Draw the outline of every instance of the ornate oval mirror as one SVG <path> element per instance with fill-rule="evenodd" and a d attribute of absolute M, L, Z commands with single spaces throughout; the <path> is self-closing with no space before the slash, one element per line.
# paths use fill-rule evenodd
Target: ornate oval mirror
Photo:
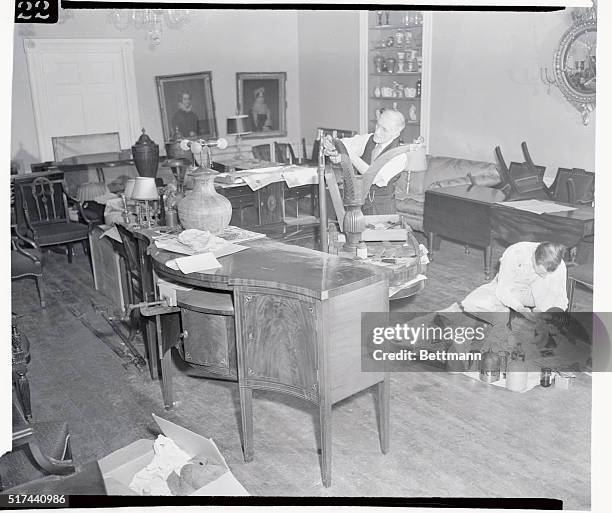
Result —
<path fill-rule="evenodd" d="M 591 112 L 595 109 L 596 99 L 596 41 L 597 29 L 595 8 L 591 8 L 585 13 L 577 17 L 575 22 L 562 37 L 559 47 L 554 57 L 555 82 L 568 101 L 581 112 L 584 125 L 588 124 Z"/>

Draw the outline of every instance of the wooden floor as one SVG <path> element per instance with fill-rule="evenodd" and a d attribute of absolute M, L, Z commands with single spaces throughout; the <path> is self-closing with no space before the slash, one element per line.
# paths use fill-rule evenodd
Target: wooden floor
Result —
<path fill-rule="evenodd" d="M 13 282 L 13 311 L 21 316 L 20 325 L 31 341 L 32 358 L 29 371 L 35 420 L 65 419 L 69 420 L 74 458 L 79 463 L 95 460 L 140 438 L 154 438 L 152 412 L 214 439 L 236 477 L 252 495 L 325 496 L 475 497 L 539 497 L 563 499 L 565 509 L 590 509 L 590 479 L 591 385 L 589 376 L 580 375 L 576 387 L 566 391 L 538 388 L 520 395 L 457 375 L 440 372 L 394 373 L 391 380 L 391 451 L 385 456 L 379 450 L 374 391 L 366 391 L 333 406 L 333 461 L 332 488 L 324 489 L 321 482 L 318 448 L 317 412 L 308 404 L 286 396 L 264 392 L 254 392 L 254 461 L 246 465 L 242 459 L 237 385 L 179 374 L 175 380 L 175 396 L 179 402 L 173 411 L 164 411 L 159 382 L 151 380 L 148 373 L 111 350 L 108 344 L 121 349 L 120 340 L 99 313 L 110 303 L 95 291 L 87 258 L 80 252 L 70 266 L 63 255 L 47 253 L 44 260 L 48 308 L 39 308 L 34 283 L 28 280 Z M 462 246 L 444 241 L 434 263 L 429 266 L 427 287 L 418 297 L 393 305 L 396 310 L 429 311 L 446 307 L 483 282 L 482 251 L 474 249 L 467 255 Z M 578 289 L 575 309 L 590 310 L 591 294 Z"/>

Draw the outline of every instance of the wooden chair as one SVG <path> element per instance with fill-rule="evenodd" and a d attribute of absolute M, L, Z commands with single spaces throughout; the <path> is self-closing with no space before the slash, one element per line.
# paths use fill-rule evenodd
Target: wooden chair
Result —
<path fill-rule="evenodd" d="M 131 231 L 121 224 L 117 224 L 116 227 L 120 235 L 123 245 L 120 249 L 120 256 L 123 260 L 125 268 L 126 286 L 129 304 L 137 304 L 145 299 L 143 294 L 142 285 L 142 268 L 141 268 L 137 242 Z M 138 330 L 139 321 L 138 316 L 138 309 L 134 309 L 129 312 L 130 316 L 128 324 L 129 328 L 128 340 L 132 342 Z"/>
<path fill-rule="evenodd" d="M 88 238 L 92 225 L 74 222 L 69 219 L 68 199 L 63 180 L 50 180 L 45 177 L 37 177 L 30 183 L 17 183 L 16 206 L 16 232 L 21 237 L 32 239 L 39 248 L 62 245 L 67 247 L 68 262 L 72 263 L 72 245 L 76 242 L 81 242 L 86 253 L 88 253 Z M 81 214 L 86 221 L 88 218 L 77 201 L 71 198 L 72 202 L 78 206 Z"/>
<path fill-rule="evenodd" d="M 329 135 L 336 139 L 340 139 L 355 136 L 358 132 L 351 130 L 345 129 L 323 128 L 317 128 L 317 135 L 314 140 L 311 157 L 309 159 L 306 154 L 305 138 L 302 139 L 303 156 L 305 163 L 312 165 L 318 165 L 318 160 L 320 143 L 319 134 L 322 132 L 323 137 Z"/>
<path fill-rule="evenodd" d="M 566 168 L 559 168 L 553 184 L 551 186 L 552 197 L 556 201 L 573 205 L 590 205 L 594 200 L 594 191 L 595 177 L 594 173 L 577 168 L 570 169 Z"/>
<path fill-rule="evenodd" d="M 41 307 L 45 307 L 43 279 L 43 274 L 41 262 L 40 253 L 34 242 L 24 236 L 16 235 L 11 237 L 11 280 L 14 280 L 26 277 L 34 277 L 38 291 L 39 299 Z M 20 242 L 28 243 L 34 250 L 27 251 L 21 247 Z"/>
<path fill-rule="evenodd" d="M 19 402 L 19 398 L 13 389 L 13 420 L 12 451 L 3 455 L 0 459 L 0 489 L 9 488 L 38 479 L 46 474 L 63 475 L 71 474 L 75 471 L 69 441 L 70 437 L 67 423 L 62 421 L 35 422 L 31 423 L 27 421 L 23 407 Z"/>
<path fill-rule="evenodd" d="M 593 291 L 593 262 L 589 263 L 574 265 L 568 264 L 567 269 L 567 284 L 568 306 L 568 312 L 571 312 L 573 304 L 575 285 L 578 284 L 592 291 Z"/>
<path fill-rule="evenodd" d="M 28 340 L 14 323 L 12 329 L 12 352 L 13 374 L 12 407 L 12 451 L 0 456 L 0 490 L 17 486 L 35 480 L 46 474 L 67 475 L 75 471 L 71 456 L 68 427 L 67 423 L 61 421 L 39 422 L 29 422 L 32 416 L 29 385 L 26 377 L 27 367 L 30 357 Z"/>
<path fill-rule="evenodd" d="M 251 150 L 254 158 L 260 160 L 267 161 L 271 161 L 271 153 L 270 144 L 263 144 L 257 145 L 252 147 Z"/>
<path fill-rule="evenodd" d="M 296 163 L 296 157 L 292 145 L 289 143 L 284 143 L 274 142 L 275 162 L 287 164 L 292 164 Z"/>
<path fill-rule="evenodd" d="M 264 144 L 253 146 L 251 150 L 254 157 L 259 160 L 270 161 L 287 164 L 294 163 L 296 160 L 294 151 L 290 143 L 283 143 L 275 142 L 271 144 Z M 272 159 L 271 148 L 272 146 L 274 149 L 274 160 Z"/>
<path fill-rule="evenodd" d="M 544 168 L 531 165 L 526 162 L 522 163 L 511 162 L 510 167 L 507 166 L 499 146 L 494 149 L 498 167 L 498 171 L 502 180 L 501 190 L 506 194 L 506 199 L 510 200 L 531 199 L 540 199 L 547 200 L 552 198 L 547 187 L 543 181 Z"/>

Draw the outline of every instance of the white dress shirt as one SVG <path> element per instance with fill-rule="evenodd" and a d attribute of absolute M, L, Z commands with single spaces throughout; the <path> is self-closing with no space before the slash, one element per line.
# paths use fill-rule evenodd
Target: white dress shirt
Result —
<path fill-rule="evenodd" d="M 353 164 L 360 174 L 365 174 L 370 165 L 361 159 L 363 152 L 368 141 L 372 134 L 364 134 L 346 138 L 341 140 L 345 147 Z M 407 155 L 398 155 L 392 159 L 380 169 L 373 183 L 380 187 L 386 186 L 390 180 L 398 174 L 406 169 L 407 159 Z M 372 161 L 384 151 L 384 149 L 393 141 L 391 140 L 384 144 L 377 144 L 372 154 Z"/>

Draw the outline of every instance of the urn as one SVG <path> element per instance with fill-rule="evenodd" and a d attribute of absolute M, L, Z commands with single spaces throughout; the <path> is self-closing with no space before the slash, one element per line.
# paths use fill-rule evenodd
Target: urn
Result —
<path fill-rule="evenodd" d="M 145 177 L 155 177 L 158 171 L 159 155 L 159 146 L 153 142 L 145 132 L 143 127 L 142 133 L 137 142 L 131 147 L 134 164 L 140 176 Z"/>
<path fill-rule="evenodd" d="M 181 226 L 186 229 L 193 228 L 217 234 L 223 231 L 229 224 L 232 214 L 232 207 L 229 200 L 215 190 L 214 181 L 217 171 L 199 168 L 190 174 L 194 181 L 194 187 L 178 204 L 178 215 Z"/>

